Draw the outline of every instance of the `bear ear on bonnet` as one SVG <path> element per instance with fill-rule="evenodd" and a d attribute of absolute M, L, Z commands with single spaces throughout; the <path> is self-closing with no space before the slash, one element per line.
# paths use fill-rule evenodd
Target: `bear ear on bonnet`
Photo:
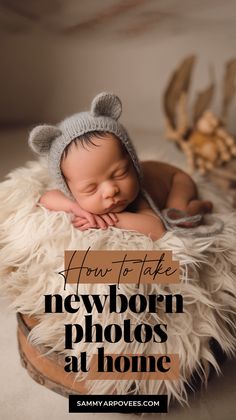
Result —
<path fill-rule="evenodd" d="M 40 155 L 46 155 L 48 154 L 51 147 L 52 142 L 54 139 L 62 134 L 60 129 L 58 127 L 50 125 L 39 125 L 34 128 L 30 133 L 28 142 L 31 149 L 35 152 Z"/>
<path fill-rule="evenodd" d="M 122 104 L 120 100 L 116 95 L 112 93 L 108 93 L 104 92 L 97 95 L 93 100 L 91 106 L 91 114 L 95 117 L 103 116 L 112 118 L 116 120 L 118 120 L 122 112 Z"/>

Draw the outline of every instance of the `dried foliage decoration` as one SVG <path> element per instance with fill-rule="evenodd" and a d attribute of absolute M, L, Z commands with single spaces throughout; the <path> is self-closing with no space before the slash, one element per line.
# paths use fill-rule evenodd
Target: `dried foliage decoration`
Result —
<path fill-rule="evenodd" d="M 215 90 L 215 84 L 212 80 L 209 86 L 205 89 L 197 94 L 195 102 L 192 111 L 192 121 L 190 121 L 189 114 L 187 110 L 187 102 L 193 70 L 196 58 L 193 54 L 183 60 L 180 65 L 173 73 L 164 93 L 163 104 L 166 122 L 166 137 L 175 142 L 183 151 L 187 158 L 190 172 L 197 170 L 203 174 L 213 171 L 214 168 L 222 166 L 236 156 L 236 143 L 234 137 L 228 133 L 225 124 L 229 107 L 232 101 L 236 88 L 235 84 L 236 70 L 236 59 L 230 60 L 226 65 L 223 86 L 222 113 L 220 118 L 214 115 L 209 109 Z"/>

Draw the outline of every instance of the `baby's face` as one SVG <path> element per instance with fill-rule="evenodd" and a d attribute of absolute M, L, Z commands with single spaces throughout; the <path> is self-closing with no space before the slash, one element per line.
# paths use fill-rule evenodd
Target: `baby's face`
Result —
<path fill-rule="evenodd" d="M 138 178 L 131 159 L 128 154 L 124 152 L 118 139 L 112 134 L 106 133 L 103 138 L 99 139 L 95 137 L 90 140 L 96 145 L 85 145 L 85 148 L 79 144 L 72 144 L 68 151 L 68 155 L 63 160 L 61 164 L 62 171 L 72 195 L 82 208 L 91 213 L 98 214 L 102 214 L 110 212 L 122 212 L 128 205 L 134 201 L 138 194 L 140 188 Z"/>

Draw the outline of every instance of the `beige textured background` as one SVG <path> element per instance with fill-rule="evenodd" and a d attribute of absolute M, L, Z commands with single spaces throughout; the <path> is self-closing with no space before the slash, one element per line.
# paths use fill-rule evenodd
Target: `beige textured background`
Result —
<path fill-rule="evenodd" d="M 89 0 L 85 2 L 80 0 L 26 0 L 22 2 L 15 0 L 0 0 L 0 47 L 1 55 L 0 78 L 1 84 L 0 107 L 0 130 L 1 152 L 0 180 L 12 169 L 33 157 L 27 146 L 27 138 L 30 127 L 37 123 L 46 122 L 53 123 L 72 113 L 88 108 L 91 98 L 97 93 L 104 90 L 116 92 L 122 98 L 124 113 L 121 119 L 128 129 L 142 158 L 153 156 L 184 167 L 183 157 L 174 147 L 163 139 L 163 121 L 161 103 L 161 96 L 171 71 L 185 55 L 197 53 L 198 61 L 194 74 L 191 96 L 192 100 L 197 90 L 205 87 L 209 80 L 208 69 L 211 62 L 215 68 L 215 79 L 219 85 L 213 108 L 219 112 L 221 97 L 220 83 L 222 78 L 224 62 L 236 55 L 235 47 L 236 39 L 236 4 L 234 0 L 180 0 Z M 34 383 L 20 365 L 17 351 L 15 330 L 16 326 L 15 317 L 5 301 L 1 301 L 0 318 L 0 420 L 42 420 L 62 420 L 67 418 L 67 400 Z M 227 362 L 223 367 L 223 377 L 212 379 L 207 392 L 199 393 L 191 401 L 191 410 L 177 408 L 167 415 L 168 420 L 177 419 L 230 420 L 236 417 L 236 367 L 234 362 Z M 229 128 L 236 133 L 235 113 L 236 104 L 234 100 L 229 117 Z M 119 415 L 96 415 L 98 419 L 124 418 Z M 81 415 L 76 418 L 94 419 L 95 415 Z"/>

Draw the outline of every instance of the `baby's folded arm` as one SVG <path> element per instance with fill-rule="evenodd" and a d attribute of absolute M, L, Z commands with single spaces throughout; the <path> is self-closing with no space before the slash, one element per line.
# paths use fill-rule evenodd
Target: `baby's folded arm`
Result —
<path fill-rule="evenodd" d="M 55 190 L 57 189 L 45 192 L 40 199 L 39 203 L 49 210 L 56 211 L 62 211 L 74 214 L 75 218 L 72 219 L 72 223 L 73 223 L 75 227 L 80 228 L 80 230 L 84 230 L 95 227 L 105 229 L 109 226 L 113 226 L 117 221 L 117 217 L 115 214 L 109 213 L 105 215 L 96 215 L 88 212 L 80 207 L 78 203 L 67 197 L 59 190 Z M 80 227 L 83 226 L 83 228 Z"/>
<path fill-rule="evenodd" d="M 134 230 L 140 233 L 144 234 L 148 236 L 153 240 L 157 240 L 161 238 L 165 233 L 165 229 L 163 224 L 161 220 L 158 216 L 152 214 L 140 213 L 122 212 L 117 214 L 118 218 L 118 222 L 116 223 L 116 227 L 129 230 Z"/>
<path fill-rule="evenodd" d="M 70 212 L 74 213 L 75 208 L 80 206 L 74 201 L 65 196 L 60 190 L 54 190 L 50 190 L 44 193 L 41 197 L 39 201 L 39 203 L 49 210 Z"/>
<path fill-rule="evenodd" d="M 82 209 L 78 203 L 67 197 L 59 190 L 52 190 L 45 192 L 41 198 L 40 197 L 39 203 L 49 210 L 56 211 L 63 211 L 68 213 L 72 213 L 76 216 L 87 220 L 89 227 L 95 227 L 96 225 L 94 215 Z"/>

